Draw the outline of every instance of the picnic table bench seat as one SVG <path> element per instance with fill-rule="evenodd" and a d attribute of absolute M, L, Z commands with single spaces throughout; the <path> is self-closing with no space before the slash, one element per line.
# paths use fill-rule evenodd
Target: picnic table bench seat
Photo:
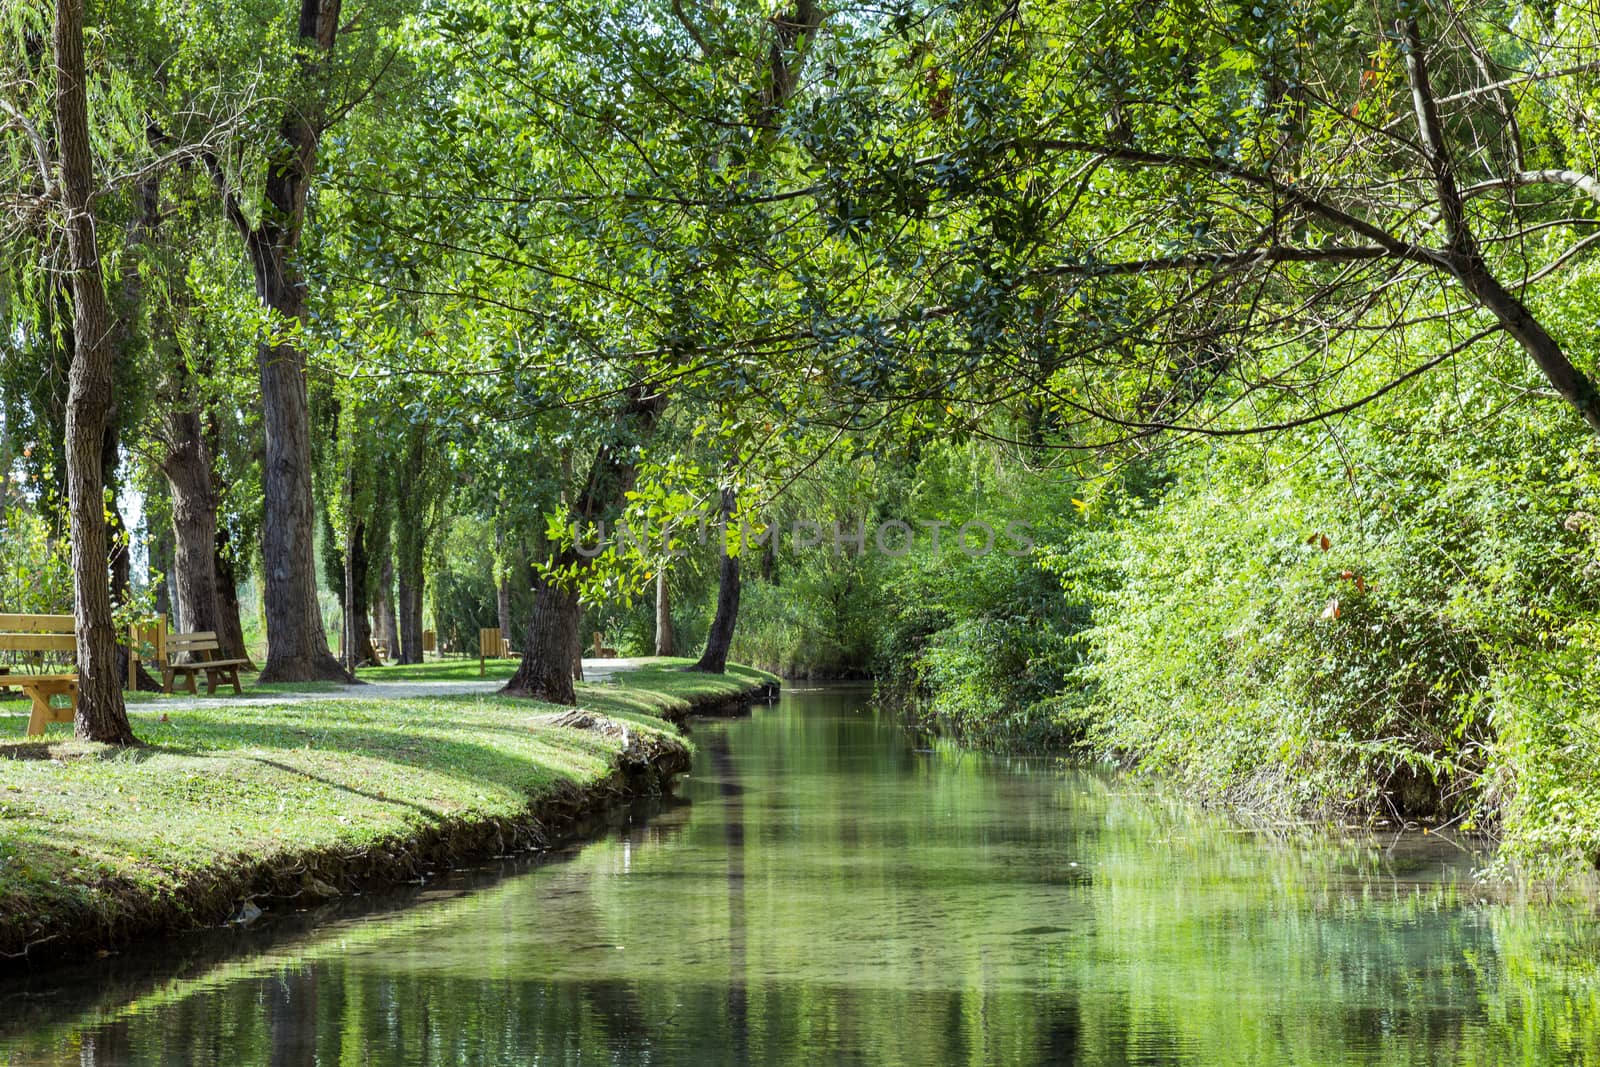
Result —
<path fill-rule="evenodd" d="M 49 722 L 71 722 L 76 712 L 78 694 L 78 677 L 76 669 L 71 667 L 28 673 L 14 670 L 15 664 L 5 666 L 3 686 L 19 688 L 30 698 L 32 706 L 27 732 L 29 736 L 43 735 Z M 76 653 L 75 620 L 72 615 L 40 615 L 0 614 L 0 652 L 29 654 L 35 665 L 42 665 L 46 654 L 65 659 Z M 54 707 L 51 699 L 57 696 L 67 697 L 68 707 Z"/>
<path fill-rule="evenodd" d="M 179 676 L 183 677 L 188 692 L 198 696 L 197 675 L 205 672 L 208 695 L 214 694 L 219 684 L 227 683 L 232 685 L 236 694 L 243 694 L 238 674 L 240 668 L 250 665 L 247 659 L 219 659 L 220 646 L 215 632 L 172 633 L 166 640 L 167 659 L 162 668 L 163 692 L 170 694 L 174 692 L 174 683 Z M 186 653 L 193 658 L 181 662 L 176 657 Z"/>

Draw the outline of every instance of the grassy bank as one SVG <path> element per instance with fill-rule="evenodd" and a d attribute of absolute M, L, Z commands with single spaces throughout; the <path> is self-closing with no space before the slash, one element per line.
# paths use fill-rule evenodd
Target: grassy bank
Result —
<path fill-rule="evenodd" d="M 685 674 L 670 661 L 653 663 L 613 681 L 580 687 L 580 705 L 592 715 L 562 722 L 567 708 L 477 694 L 406 700 L 358 698 L 212 704 L 164 711 L 159 701 L 129 709 L 143 747 L 123 751 L 72 741 L 62 725 L 43 741 L 20 738 L 23 714 L 11 714 L 0 757 L 0 954 L 14 961 L 113 944 L 141 934 L 218 924 L 255 904 L 287 898 L 309 900 L 414 877 L 443 863 L 551 843 L 612 802 L 653 789 L 687 764 L 688 748 L 667 721 L 758 688 L 767 677 L 740 669 L 723 678 Z"/>

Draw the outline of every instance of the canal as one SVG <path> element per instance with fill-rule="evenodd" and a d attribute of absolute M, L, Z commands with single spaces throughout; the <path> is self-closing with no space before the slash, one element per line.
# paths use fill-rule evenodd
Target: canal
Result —
<path fill-rule="evenodd" d="M 695 723 L 696 761 L 675 802 L 553 862 L 520 862 L 449 877 L 411 892 L 258 923 L 258 929 L 138 946 L 103 962 L 44 973 L 0 991 L 0 1063 L 9 1064 L 1057 1064 L 1571 1063 L 1600 1058 L 1600 934 L 1585 908 L 1485 903 L 1471 876 L 1483 859 L 1462 842 L 1427 834 L 1332 834 L 1241 825 L 1107 774 L 1064 769 L 1055 759 L 985 756 L 909 735 L 859 687 L 794 692 L 743 721 Z"/>

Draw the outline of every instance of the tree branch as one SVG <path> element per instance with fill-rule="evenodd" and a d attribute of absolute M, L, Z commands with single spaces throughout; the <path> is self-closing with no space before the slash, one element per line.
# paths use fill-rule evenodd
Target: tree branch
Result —
<path fill-rule="evenodd" d="M 51 176 L 50 154 L 43 138 L 35 127 L 22 112 L 3 97 L 0 97 L 0 110 L 10 117 L 11 124 L 22 130 L 33 150 L 46 197 L 55 198 L 54 183 Z"/>
<path fill-rule="evenodd" d="M 1243 252 L 1200 253 L 1115 262 L 1093 262 L 1058 264 L 1029 272 L 1029 277 L 1057 277 L 1070 276 L 1101 277 L 1184 270 L 1207 270 L 1222 271 L 1268 263 L 1319 262 L 1337 263 L 1392 258 L 1394 254 L 1383 246 L 1371 245 L 1322 249 L 1270 246 Z"/>
<path fill-rule="evenodd" d="M 255 232 L 243 211 L 239 198 L 231 186 L 214 152 L 208 150 L 201 153 L 201 157 L 222 199 L 225 216 L 235 227 L 244 241 L 248 244 L 255 237 Z"/>
<path fill-rule="evenodd" d="M 1465 199 L 1492 191 L 1538 184 L 1551 184 L 1569 186 L 1600 204 L 1600 178 L 1577 170 L 1559 169 L 1522 170 L 1506 176 L 1477 183 L 1462 189 L 1459 194 Z"/>
<path fill-rule="evenodd" d="M 672 8 L 673 14 L 700 50 L 704 58 L 709 60 L 714 58 L 716 54 L 684 10 L 682 0 L 672 0 Z"/>
<path fill-rule="evenodd" d="M 1065 139 L 1038 139 L 1016 143 L 1015 148 L 1031 147 L 1054 151 L 1070 151 L 1104 155 L 1108 158 L 1141 165 L 1190 170 L 1230 177 L 1274 193 L 1288 202 L 1351 231 L 1385 249 L 1390 256 L 1442 269 L 1449 269 L 1445 259 L 1439 252 L 1401 239 L 1378 226 L 1314 197 L 1298 185 L 1250 169 L 1225 159 L 1141 150 L 1122 145 Z M 923 165 L 939 162 L 943 157 L 930 157 L 916 162 Z"/>
<path fill-rule="evenodd" d="M 1441 214 L 1452 249 L 1457 254 L 1471 256 L 1476 254 L 1475 243 L 1466 222 L 1463 201 L 1457 185 L 1425 62 L 1423 44 L 1419 26 L 1415 18 L 1408 18 L 1401 24 L 1406 46 L 1404 59 L 1411 87 L 1412 101 L 1424 158 L 1432 174 Z"/>

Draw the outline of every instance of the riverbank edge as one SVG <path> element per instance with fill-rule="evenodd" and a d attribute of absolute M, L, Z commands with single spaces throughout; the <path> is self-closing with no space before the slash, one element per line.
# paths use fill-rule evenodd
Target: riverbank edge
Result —
<path fill-rule="evenodd" d="M 289 848 L 255 863 L 222 862 L 193 873 L 169 891 L 155 895 L 134 884 L 98 887 L 92 898 L 97 905 L 70 915 L 56 914 L 48 925 L 24 927 L 0 921 L 0 977 L 116 950 L 148 939 L 250 921 L 274 905 L 297 900 L 320 901 L 413 883 L 454 867 L 520 853 L 547 851 L 600 835 L 617 813 L 641 801 L 667 794 L 675 778 L 689 769 L 691 750 L 682 738 L 665 733 L 631 738 L 601 775 L 586 782 L 558 781 L 537 795 L 530 795 L 523 810 L 511 817 L 473 813 L 443 817 L 401 833 L 381 837 L 353 850 L 325 846 Z M 765 673 L 705 675 L 703 685 L 694 685 L 695 674 L 677 669 L 688 687 L 667 694 L 646 684 L 630 684 L 625 673 L 607 686 L 651 697 L 650 713 L 683 734 L 690 718 L 747 715 L 754 702 L 775 700 L 780 682 Z M 600 710 L 594 725 L 609 723 Z M 726 687 L 731 681 L 739 691 L 730 697 Z M 0 876 L 0 900 L 8 894 Z"/>

